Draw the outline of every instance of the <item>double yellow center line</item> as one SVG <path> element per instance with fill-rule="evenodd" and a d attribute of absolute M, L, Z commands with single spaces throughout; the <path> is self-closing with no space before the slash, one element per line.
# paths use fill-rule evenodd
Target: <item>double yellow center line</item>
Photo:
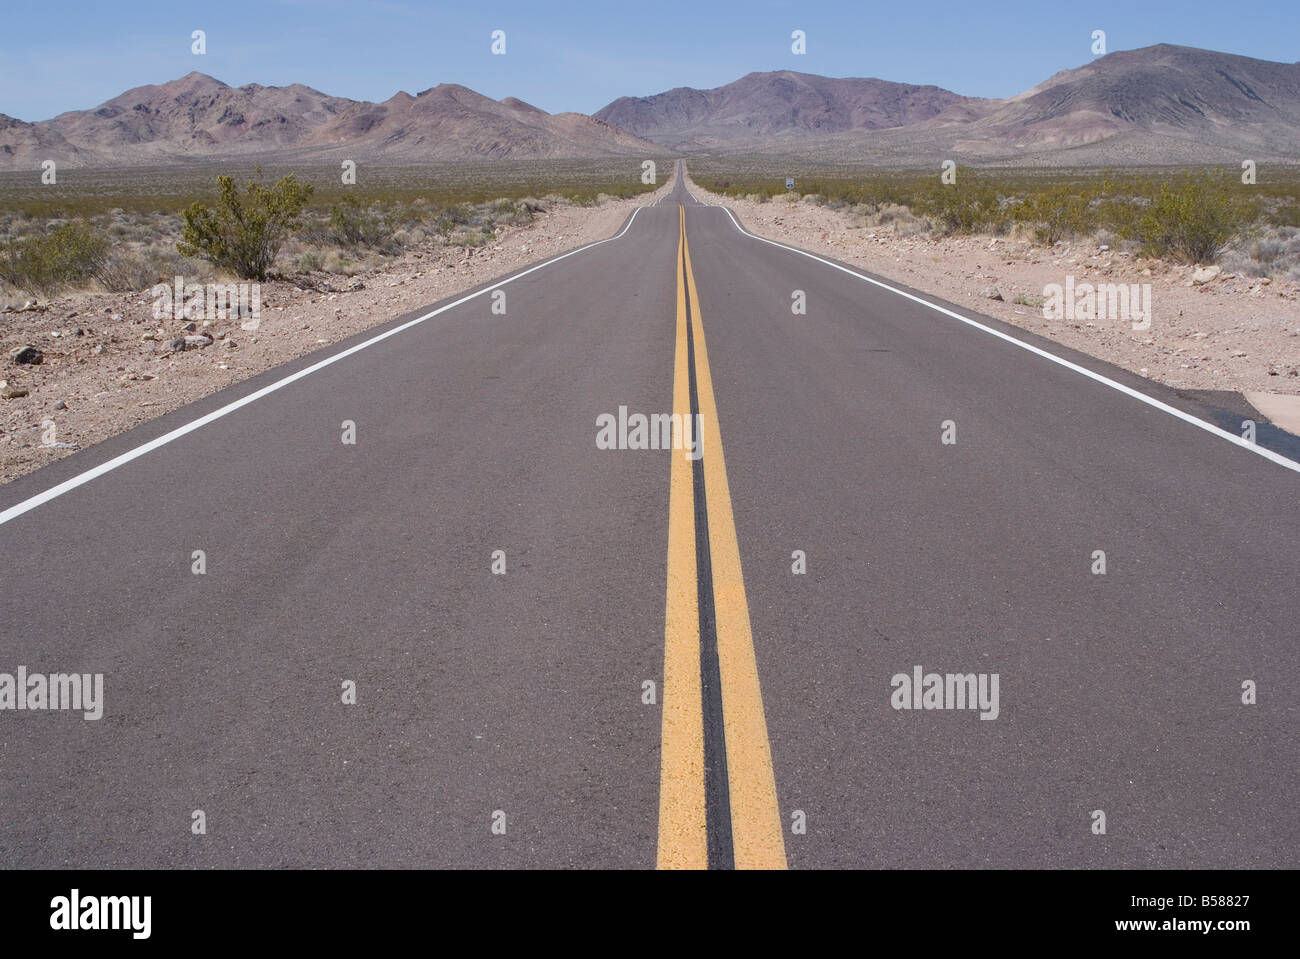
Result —
<path fill-rule="evenodd" d="M 700 413 L 700 461 L 675 452 L 671 459 L 658 862 L 659 868 L 786 868 L 783 833 L 717 413 L 685 226 L 684 207 L 679 206 L 679 250 L 677 264 L 677 318 L 673 398 L 674 430 L 695 422 L 691 414 Z M 678 435 L 672 447 L 685 452 L 691 444 Z"/>

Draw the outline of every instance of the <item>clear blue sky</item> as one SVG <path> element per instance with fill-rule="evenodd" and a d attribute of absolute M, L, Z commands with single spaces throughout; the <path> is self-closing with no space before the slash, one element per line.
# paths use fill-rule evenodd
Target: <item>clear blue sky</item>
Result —
<path fill-rule="evenodd" d="M 30 121 L 96 105 L 136 85 L 165 82 L 197 69 L 233 85 L 304 83 L 332 95 L 379 101 L 402 89 L 414 94 L 442 82 L 457 82 L 494 98 L 517 96 L 546 110 L 593 112 L 620 95 L 649 95 L 675 86 L 716 87 L 756 70 L 792 69 L 832 76 L 868 76 L 903 82 L 932 83 L 969 96 L 1006 96 L 1022 91 L 1058 71 L 1092 60 L 1090 33 L 1103 28 L 1111 51 L 1169 42 L 1288 62 L 1300 60 L 1300 4 L 1299 0 L 1062 2 L 1033 0 L 997 3 L 915 0 L 819 2 L 663 0 L 646 4 L 615 0 L 600 4 L 548 0 L 444 3 L 397 0 L 233 0 L 196 3 L 162 0 L 22 4 L 12 0 L 0 19 L 0 112 Z M 507 55 L 490 55 L 490 34 L 495 28 L 507 31 Z M 807 55 L 792 55 L 789 36 L 796 27 L 807 31 Z M 197 28 L 207 31 L 207 55 L 192 55 L 190 33 Z"/>

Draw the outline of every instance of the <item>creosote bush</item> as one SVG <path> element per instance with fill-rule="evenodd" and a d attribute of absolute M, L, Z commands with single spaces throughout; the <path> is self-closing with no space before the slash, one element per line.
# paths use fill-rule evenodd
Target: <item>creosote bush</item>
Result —
<path fill-rule="evenodd" d="M 107 284 L 110 264 L 107 239 L 84 222 L 79 221 L 60 225 L 46 231 L 11 240 L 0 247 L 0 280 L 12 287 L 48 294 L 66 286 L 96 280 Z"/>
<path fill-rule="evenodd" d="M 384 221 L 383 217 L 372 210 L 363 206 L 355 197 L 345 197 L 330 210 L 326 234 L 329 241 L 352 248 L 361 246 L 393 252 L 396 246 L 393 239 L 393 232 Z"/>
<path fill-rule="evenodd" d="M 1043 245 L 1097 236 L 1100 243 L 1127 240 L 1149 255 L 1203 263 L 1216 261 L 1231 242 L 1250 239 L 1259 223 L 1276 227 L 1300 224 L 1300 180 L 1290 171 L 1272 171 L 1266 185 L 1243 185 L 1236 170 L 1161 173 L 1109 173 L 970 170 L 958 167 L 955 183 L 943 184 L 937 172 L 883 172 L 861 176 L 797 176 L 805 200 L 834 207 L 841 203 L 851 205 L 856 226 L 893 226 L 895 233 L 911 235 L 927 229 L 934 235 L 979 234 L 1030 236 Z M 783 175 L 713 176 L 733 173 L 719 158 L 700 162 L 696 180 L 723 194 L 751 199 L 800 199 L 784 189 Z"/>
<path fill-rule="evenodd" d="M 1067 185 L 1061 185 L 1037 194 L 1032 194 L 1014 205 L 1010 211 L 1011 218 L 1016 222 L 1032 227 L 1038 240 L 1049 246 L 1059 241 L 1093 232 L 1095 217 L 1092 211 L 1092 199 L 1086 191 Z"/>
<path fill-rule="evenodd" d="M 989 232 L 1000 233 L 1005 232 L 1006 215 L 997 189 L 991 184 L 971 174 L 959 170 L 956 184 L 943 184 L 937 180 L 916 198 L 913 205 L 919 213 L 930 218 L 942 234 Z"/>
<path fill-rule="evenodd" d="M 298 182 L 293 174 L 288 174 L 270 188 L 249 181 L 242 196 L 230 176 L 218 176 L 219 196 L 214 210 L 196 202 L 183 212 L 184 224 L 181 241 L 176 247 L 182 255 L 200 257 L 219 269 L 227 270 L 244 279 L 264 280 L 283 244 L 298 225 L 298 221 L 313 192 L 312 185 Z"/>
<path fill-rule="evenodd" d="M 1193 263 L 1212 263 L 1218 259 L 1229 242 L 1241 233 L 1253 217 L 1252 204 L 1240 193 L 1238 185 L 1208 174 L 1185 174 L 1162 184 L 1146 209 L 1138 218 L 1137 234 L 1149 253 L 1162 257 L 1170 257 Z"/>

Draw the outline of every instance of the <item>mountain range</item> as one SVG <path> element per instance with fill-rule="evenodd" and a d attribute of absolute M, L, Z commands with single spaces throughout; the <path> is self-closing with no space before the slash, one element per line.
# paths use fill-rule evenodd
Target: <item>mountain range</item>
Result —
<path fill-rule="evenodd" d="M 647 98 L 619 98 L 596 113 L 595 117 L 678 151 L 723 148 L 737 144 L 753 144 L 776 138 L 799 138 L 852 131 L 867 131 L 908 126 L 934 118 L 948 108 L 973 101 L 935 86 L 915 86 L 876 79 L 832 78 L 789 71 L 750 74 L 722 87 L 706 90 L 681 87 Z"/>
<path fill-rule="evenodd" d="M 1081 67 L 1062 71 L 1030 90 L 1006 99 L 968 98 L 937 87 L 921 87 L 869 79 L 832 79 L 788 71 L 752 74 L 713 90 L 676 89 L 645 98 L 619 98 L 594 115 L 675 151 L 718 150 L 871 155 L 931 162 L 937 154 L 977 161 L 1050 157 L 1062 162 L 1173 162 L 1184 160 L 1231 160 L 1247 156 L 1295 160 L 1300 152 L 1300 63 L 1286 64 L 1180 46 L 1163 44 L 1105 55 Z"/>
<path fill-rule="evenodd" d="M 865 78 L 831 78 L 789 71 L 753 73 L 715 89 L 674 88 L 650 97 L 621 97 L 590 116 L 577 113 L 550 114 L 515 98 L 496 101 L 461 86 L 444 83 L 413 96 L 402 91 L 380 104 L 332 97 L 304 85 L 233 87 L 197 72 L 165 84 L 135 88 L 91 110 L 68 112 L 45 122 L 27 123 L 0 114 L 0 169 L 36 168 L 48 157 L 73 166 L 147 165 L 225 157 L 434 161 L 637 156 L 708 151 L 855 159 L 868 162 L 933 164 L 939 156 L 977 163 L 1118 163 L 1235 162 L 1242 158 L 1295 161 L 1300 154 L 1300 63 L 1287 64 L 1186 47 L 1163 44 L 1110 54 L 1055 75 L 1030 90 L 1006 99 L 970 98 L 941 88 Z"/>
<path fill-rule="evenodd" d="M 292 156 L 325 160 L 340 158 L 394 161 L 632 156 L 663 153 L 661 148 L 592 117 L 577 113 L 550 114 L 513 97 L 495 101 L 460 85 L 444 83 L 416 95 L 400 92 L 380 104 L 334 97 L 298 83 L 280 88 L 256 84 L 234 87 L 196 71 L 169 83 L 134 88 L 91 110 L 66 112 L 48 121 L 28 124 L 0 114 L 0 164 L 13 168 L 36 166 L 48 156 L 73 166 L 147 165 L 206 158 Z"/>

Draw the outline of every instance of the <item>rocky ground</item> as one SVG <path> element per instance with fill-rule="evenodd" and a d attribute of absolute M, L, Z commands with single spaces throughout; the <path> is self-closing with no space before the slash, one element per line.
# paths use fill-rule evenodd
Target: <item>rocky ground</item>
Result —
<path fill-rule="evenodd" d="M 1021 239 L 963 236 L 942 238 L 898 235 L 890 224 L 872 228 L 850 214 L 805 201 L 784 202 L 786 197 L 763 203 L 718 196 L 691 183 L 692 192 L 707 203 L 726 203 L 750 232 L 832 257 L 985 315 L 998 318 L 1178 389 L 1239 391 L 1251 397 L 1265 397 L 1266 418 L 1300 433 L 1300 283 L 1283 279 L 1258 278 L 1145 258 L 1084 241 L 1061 243 L 1049 248 Z M 1063 284 L 1068 273 L 1079 283 L 1151 283 L 1152 319 L 1149 330 L 1136 331 L 1128 320 L 1045 320 L 1041 306 L 1047 284 Z"/>
<path fill-rule="evenodd" d="M 492 244 L 476 249 L 425 243 L 378 271 L 347 277 L 316 272 L 261 284 L 261 318 L 256 330 L 244 330 L 240 317 L 208 321 L 156 320 L 150 291 L 123 294 L 78 292 L 43 301 L 2 302 L 0 318 L 0 482 L 5 482 L 47 463 L 266 370 L 521 267 L 613 234 L 634 207 L 653 201 L 670 187 L 667 183 L 658 193 L 627 200 L 608 200 L 596 207 L 554 205 L 526 226 L 502 229 Z"/>

